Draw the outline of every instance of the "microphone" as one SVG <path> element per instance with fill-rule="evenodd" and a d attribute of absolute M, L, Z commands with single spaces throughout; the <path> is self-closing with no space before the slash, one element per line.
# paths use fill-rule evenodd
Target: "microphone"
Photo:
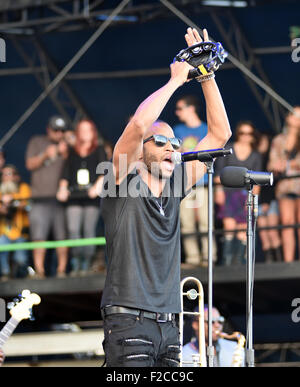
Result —
<path fill-rule="evenodd" d="M 171 156 L 171 159 L 174 164 L 179 164 L 183 162 L 185 162 L 197 160 L 201 162 L 211 161 L 215 158 L 218 157 L 222 157 L 232 153 L 232 149 L 231 148 L 229 149 L 219 148 L 217 149 L 205 150 L 193 152 L 179 153 L 181 152 L 173 152 Z"/>
<path fill-rule="evenodd" d="M 248 185 L 257 185 L 261 186 L 268 185 L 273 185 L 273 173 L 253 171 L 247 169 L 243 167 L 228 166 L 223 168 L 220 175 L 220 179 L 223 186 L 233 188 L 242 188 Z"/>

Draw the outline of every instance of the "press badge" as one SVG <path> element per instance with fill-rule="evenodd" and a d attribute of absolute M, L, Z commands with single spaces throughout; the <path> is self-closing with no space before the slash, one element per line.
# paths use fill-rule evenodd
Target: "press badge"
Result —
<path fill-rule="evenodd" d="M 82 186 L 83 185 L 88 185 L 90 182 L 90 175 L 88 170 L 86 169 L 79 169 L 77 172 L 77 184 Z"/>

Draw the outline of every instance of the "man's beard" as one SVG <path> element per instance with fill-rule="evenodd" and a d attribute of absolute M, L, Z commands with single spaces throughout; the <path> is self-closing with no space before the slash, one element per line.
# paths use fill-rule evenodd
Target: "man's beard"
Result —
<path fill-rule="evenodd" d="M 6 182 L 2 182 L 0 185 L 0 191 L 2 195 L 5 194 L 10 194 L 18 192 L 18 187 L 17 183 L 16 183 L 12 181 L 8 181 Z"/>
<path fill-rule="evenodd" d="M 150 174 L 161 180 L 163 179 L 167 179 L 168 177 L 163 175 L 160 164 L 155 158 L 155 157 L 150 154 L 144 153 L 144 156 L 143 161 L 146 167 L 146 168 Z"/>

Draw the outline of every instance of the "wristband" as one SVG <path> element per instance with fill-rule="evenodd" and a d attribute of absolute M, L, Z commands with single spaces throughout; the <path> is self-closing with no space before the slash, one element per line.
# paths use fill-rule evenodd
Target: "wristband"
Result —
<path fill-rule="evenodd" d="M 215 78 L 215 74 L 213 73 L 208 73 L 210 74 L 200 76 L 195 78 L 198 81 L 196 82 L 200 82 L 201 83 L 209 80 Z"/>

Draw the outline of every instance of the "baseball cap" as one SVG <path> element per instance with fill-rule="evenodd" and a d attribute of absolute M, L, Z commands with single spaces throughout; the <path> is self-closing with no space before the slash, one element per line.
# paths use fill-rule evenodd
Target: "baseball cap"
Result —
<path fill-rule="evenodd" d="M 59 131 L 57 130 L 66 131 L 67 129 L 67 124 L 64 118 L 60 116 L 52 116 L 49 121 L 48 124 L 48 128 L 51 128 L 52 130 Z"/>

